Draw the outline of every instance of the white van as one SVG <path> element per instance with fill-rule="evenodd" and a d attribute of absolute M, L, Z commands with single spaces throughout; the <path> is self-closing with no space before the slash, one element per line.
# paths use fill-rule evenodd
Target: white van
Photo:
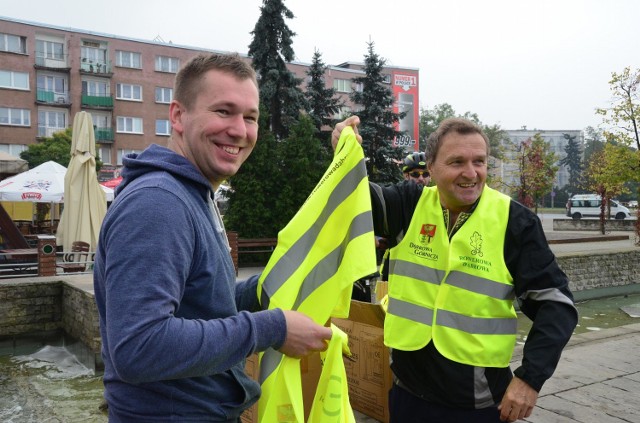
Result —
<path fill-rule="evenodd" d="M 584 194 L 582 195 L 575 195 L 568 200 L 566 210 L 566 215 L 573 218 L 575 220 L 585 217 L 600 217 L 601 196 L 594 194 Z M 610 215 L 616 219 L 620 220 L 631 217 L 629 209 L 623 206 L 615 200 L 611 199 L 610 202 Z M 604 212 L 607 213 L 606 207 Z"/>

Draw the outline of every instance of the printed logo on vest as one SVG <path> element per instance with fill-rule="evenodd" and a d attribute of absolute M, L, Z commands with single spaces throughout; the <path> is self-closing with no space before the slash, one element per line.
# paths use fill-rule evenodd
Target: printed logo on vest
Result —
<path fill-rule="evenodd" d="M 483 240 L 481 234 L 479 234 L 476 230 L 471 237 L 470 239 L 471 253 L 472 255 L 476 255 L 483 258 L 482 245 Z"/>
<path fill-rule="evenodd" d="M 419 241 L 424 244 L 429 244 L 432 240 L 435 235 L 436 231 L 436 225 L 430 224 L 422 224 L 420 231 Z"/>

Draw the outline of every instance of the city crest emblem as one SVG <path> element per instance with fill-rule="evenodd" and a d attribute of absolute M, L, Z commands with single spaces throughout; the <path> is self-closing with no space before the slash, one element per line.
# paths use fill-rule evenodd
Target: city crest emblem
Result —
<path fill-rule="evenodd" d="M 419 239 L 421 243 L 426 244 L 430 243 L 435 235 L 436 231 L 436 225 L 430 224 L 424 224 L 421 226 Z"/>

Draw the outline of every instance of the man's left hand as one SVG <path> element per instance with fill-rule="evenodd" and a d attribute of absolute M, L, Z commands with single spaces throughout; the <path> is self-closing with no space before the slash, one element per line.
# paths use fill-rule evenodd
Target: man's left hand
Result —
<path fill-rule="evenodd" d="M 538 392 L 521 379 L 514 376 L 507 389 L 501 403 L 498 407 L 501 421 L 510 422 L 526 418 L 530 416 L 538 398 Z"/>

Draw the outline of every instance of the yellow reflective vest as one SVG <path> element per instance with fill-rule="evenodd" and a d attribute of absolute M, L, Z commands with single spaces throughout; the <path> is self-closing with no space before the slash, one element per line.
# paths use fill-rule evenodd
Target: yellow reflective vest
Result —
<path fill-rule="evenodd" d="M 390 251 L 389 298 L 384 330 L 385 345 L 405 351 L 421 350 L 431 340 L 442 355 L 453 361 L 481 367 L 508 367 L 516 340 L 517 320 L 513 304 L 514 295 L 513 280 L 504 260 L 504 241 L 509 213 L 510 198 L 486 186 L 476 209 L 455 234 L 449 239 L 436 186 L 424 189 L 403 240 Z"/>

